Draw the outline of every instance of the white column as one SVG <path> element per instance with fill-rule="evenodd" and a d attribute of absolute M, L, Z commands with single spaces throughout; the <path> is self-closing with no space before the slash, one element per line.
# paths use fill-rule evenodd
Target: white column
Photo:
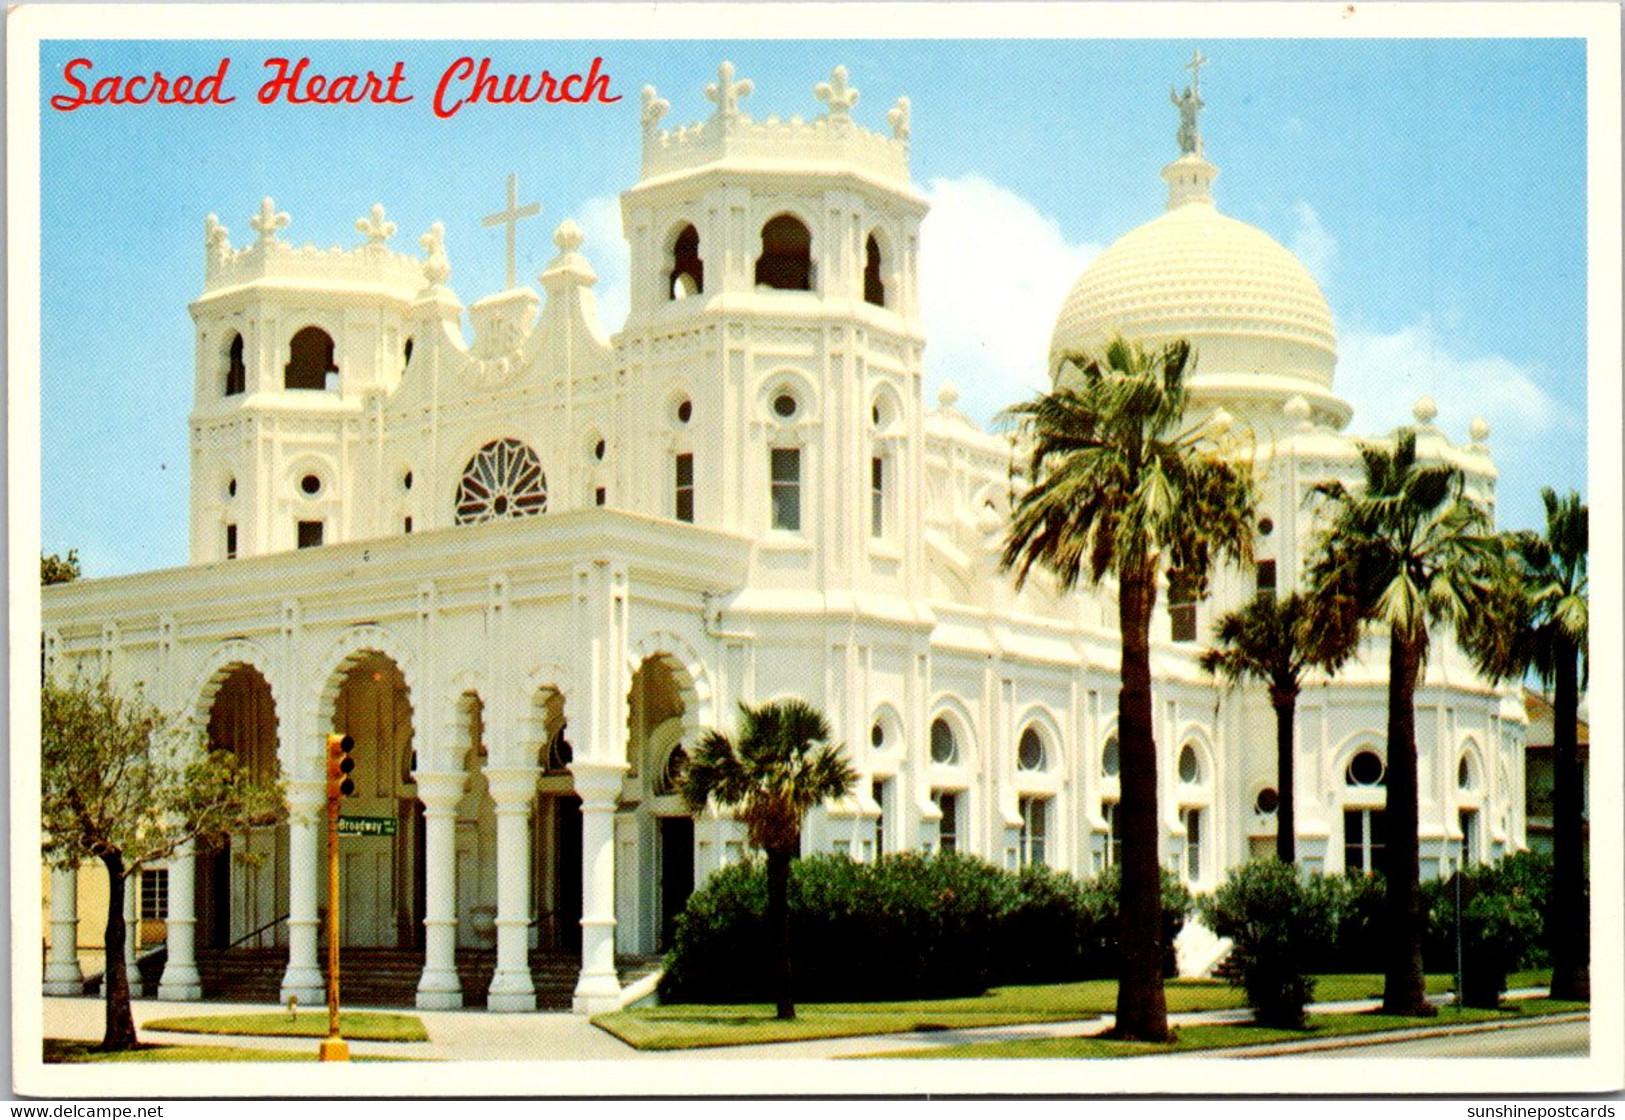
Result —
<path fill-rule="evenodd" d="M 285 1004 L 290 997 L 296 997 L 301 1005 L 321 1006 L 326 999 L 325 984 L 317 953 L 318 940 L 320 868 L 325 860 L 325 851 L 319 842 L 325 821 L 324 782 L 320 780 L 297 780 L 288 782 L 289 820 L 289 914 L 288 921 L 289 961 L 281 984 L 280 1001 Z M 217 900 L 217 905 L 228 905 L 230 900 Z"/>
<path fill-rule="evenodd" d="M 160 1000 L 197 1000 L 202 998 L 201 978 L 194 957 L 196 915 L 195 908 L 195 874 L 196 858 L 194 845 L 188 841 L 168 862 L 167 956 L 158 992 Z"/>
<path fill-rule="evenodd" d="M 493 1012 L 528 1012 L 536 1009 L 533 979 L 530 971 L 528 934 L 531 918 L 532 896 L 530 880 L 530 815 L 536 792 L 537 772 L 534 768 L 487 770 L 486 774 L 497 817 L 497 962 L 486 1005 Z"/>
<path fill-rule="evenodd" d="M 426 913 L 424 918 L 426 947 L 425 962 L 417 991 L 416 1006 L 425 1009 L 456 1009 L 464 1005 L 456 965 L 456 811 L 467 776 L 456 772 L 419 773 L 414 776 L 425 811 L 426 851 L 425 884 L 426 888 Z"/>
<path fill-rule="evenodd" d="M 84 977 L 78 959 L 77 869 L 71 866 L 51 868 L 51 928 L 50 955 L 45 969 L 43 990 L 45 995 L 81 995 L 84 991 Z"/>
<path fill-rule="evenodd" d="M 620 1009 L 620 988 L 615 961 L 615 851 L 614 814 L 626 764 L 580 761 L 570 766 L 582 804 L 582 967 L 573 1000 L 573 1010 L 579 1014 L 593 1014 Z"/>

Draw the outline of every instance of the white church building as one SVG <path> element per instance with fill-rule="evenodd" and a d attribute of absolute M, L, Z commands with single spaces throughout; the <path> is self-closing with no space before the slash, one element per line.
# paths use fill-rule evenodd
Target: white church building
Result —
<path fill-rule="evenodd" d="M 419 1007 L 477 1004 L 466 962 L 486 962 L 491 1010 L 534 1010 L 538 954 L 568 954 L 578 1012 L 619 1006 L 625 956 L 660 952 L 686 896 L 715 869 L 745 857 L 742 828 L 724 814 L 689 814 L 671 785 L 675 761 L 705 728 L 734 729 L 738 705 L 798 696 L 824 710 L 862 778 L 855 796 L 811 815 L 802 848 L 870 861 L 887 852 L 959 849 L 1011 867 L 1040 862 L 1088 877 L 1116 860 L 1118 634 L 1111 586 L 1058 596 L 1041 576 L 1019 594 L 997 564 L 1011 505 L 1012 443 L 960 414 L 952 387 L 927 400 L 917 264 L 926 201 L 909 177 L 910 105 L 900 99 L 878 132 L 859 123 L 844 68 L 818 87 L 812 119 L 747 116 L 748 83 L 723 64 L 702 123 L 666 129 L 667 101 L 643 91 L 641 176 L 620 197 L 631 262 L 630 312 L 613 334 L 599 321 L 582 233 L 566 220 L 536 290 L 513 277 L 512 225 L 526 215 L 509 183 L 509 286 L 464 308 L 439 224 L 400 252 L 383 206 L 358 220 L 356 247 L 322 249 L 285 240 L 289 218 L 266 199 L 243 240 L 209 216 L 195 322 L 195 403 L 191 415 L 190 565 L 44 589 L 44 646 L 50 672 L 106 673 L 206 728 L 210 742 L 287 781 L 288 822 L 168 864 L 166 998 L 203 997 L 202 957 L 250 948 L 274 954 L 282 998 L 324 999 L 317 936 L 325 902 L 323 736 L 337 730 L 356 739 L 358 793 L 342 809 L 361 823 L 342 842 L 342 944 L 411 953 Z M 1254 567 L 1222 569 L 1201 603 L 1161 594 L 1152 637 L 1164 859 L 1198 892 L 1274 844 L 1274 720 L 1265 689 L 1220 685 L 1197 666 L 1215 619 L 1251 598 L 1298 587 L 1315 520 L 1310 487 L 1359 472 L 1349 406 L 1336 394 L 1333 314 L 1308 270 L 1275 240 L 1219 211 L 1192 108 L 1175 159 L 1165 168 L 1166 210 L 1112 245 L 1079 278 L 1056 323 L 1051 353 L 1096 346 L 1113 334 L 1194 343 L 1193 409 L 1226 409 L 1252 438 L 1261 495 Z M 1441 635 L 1417 694 L 1423 875 L 1524 847 L 1523 709 L 1515 691 L 1490 687 Z M 1369 869 L 1383 856 L 1386 646 L 1375 640 L 1344 673 L 1308 684 L 1298 705 L 1298 851 L 1307 867 Z M 1459 464 L 1476 496 L 1492 503 L 1496 476 L 1480 421 L 1460 444 L 1438 429 L 1425 399 L 1413 417 L 1422 454 Z M 74 989 L 72 872 L 55 872 L 47 990 Z"/>

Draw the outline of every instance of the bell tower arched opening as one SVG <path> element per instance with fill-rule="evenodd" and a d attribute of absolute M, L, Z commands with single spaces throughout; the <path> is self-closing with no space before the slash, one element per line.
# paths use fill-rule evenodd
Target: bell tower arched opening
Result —
<path fill-rule="evenodd" d="M 879 242 L 875 234 L 870 234 L 867 239 L 865 250 L 864 289 L 864 300 L 872 305 L 886 307 L 886 296 L 883 278 L 883 257 Z"/>
<path fill-rule="evenodd" d="M 686 224 L 678 234 L 671 250 L 671 268 L 669 274 L 669 299 L 678 300 L 704 292 L 704 263 L 699 253 L 700 243 L 699 233 L 693 224 Z"/>
<path fill-rule="evenodd" d="M 789 214 L 781 214 L 772 218 L 761 229 L 761 252 L 755 264 L 755 282 L 757 286 L 783 290 L 811 291 L 813 287 L 813 268 L 811 254 L 811 236 L 806 226 L 797 218 Z"/>
<path fill-rule="evenodd" d="M 327 376 L 339 372 L 334 360 L 335 346 L 332 337 L 319 327 L 308 326 L 295 333 L 290 342 L 290 359 L 285 368 L 285 388 L 291 390 L 306 390 L 321 391 L 327 387 Z"/>

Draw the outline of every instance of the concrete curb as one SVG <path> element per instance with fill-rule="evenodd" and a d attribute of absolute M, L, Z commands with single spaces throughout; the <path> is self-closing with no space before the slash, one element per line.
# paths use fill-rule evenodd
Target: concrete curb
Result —
<path fill-rule="evenodd" d="M 1503 1020 L 1433 1027 L 1413 1028 L 1348 1035 L 1302 1042 L 1283 1042 L 1188 1052 L 1193 1055 L 1230 1057 L 1281 1056 L 1353 1048 L 1424 1039 L 1495 1032 L 1560 1023 L 1589 1020 L 1589 1012 L 1564 1012 L 1512 1020 Z"/>

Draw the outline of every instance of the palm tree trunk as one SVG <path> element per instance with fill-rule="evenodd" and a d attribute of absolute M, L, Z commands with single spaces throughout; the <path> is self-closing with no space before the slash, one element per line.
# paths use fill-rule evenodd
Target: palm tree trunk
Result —
<path fill-rule="evenodd" d="M 791 945 L 788 900 L 788 883 L 793 851 L 786 849 L 769 848 L 766 852 L 767 889 L 768 893 L 766 917 L 774 947 L 776 1018 L 780 1020 L 793 1020 L 795 1016 L 793 996 Z"/>
<path fill-rule="evenodd" d="M 1423 927 L 1420 906 L 1418 817 L 1418 764 L 1415 731 L 1414 695 L 1423 655 L 1421 641 L 1406 638 L 1396 630 L 1390 635 L 1386 818 L 1387 830 L 1383 872 L 1386 880 L 1384 1014 L 1421 1017 L 1436 1014 L 1426 999 L 1421 946 Z"/>
<path fill-rule="evenodd" d="M 1157 755 L 1153 732 L 1149 627 L 1156 589 L 1153 569 L 1124 577 L 1120 588 L 1119 609 L 1122 646 L 1119 728 L 1121 766 L 1122 868 L 1119 902 L 1121 972 L 1113 1037 L 1144 1041 L 1165 1041 L 1169 1036 L 1162 970 L 1163 962 L 1160 865 L 1158 860 Z"/>
<path fill-rule="evenodd" d="M 106 1009 L 104 1037 L 99 1049 L 108 1052 L 124 1051 L 134 1048 L 137 1043 L 125 957 L 126 929 L 124 918 L 124 899 L 126 887 L 122 855 L 116 852 L 101 856 L 109 877 L 108 910 L 104 941 L 106 958 L 103 979 Z"/>
<path fill-rule="evenodd" d="M 1574 644 L 1558 634 L 1554 651 L 1553 831 L 1554 855 L 1553 897 L 1551 905 L 1552 999 L 1589 1000 L 1589 927 L 1583 830 L 1583 778 L 1578 756 L 1578 675 L 1577 650 Z"/>
<path fill-rule="evenodd" d="M 1276 856 L 1281 863 L 1295 864 L 1295 714 L 1296 690 L 1275 687 L 1271 691 L 1276 720 L 1278 791 Z"/>

